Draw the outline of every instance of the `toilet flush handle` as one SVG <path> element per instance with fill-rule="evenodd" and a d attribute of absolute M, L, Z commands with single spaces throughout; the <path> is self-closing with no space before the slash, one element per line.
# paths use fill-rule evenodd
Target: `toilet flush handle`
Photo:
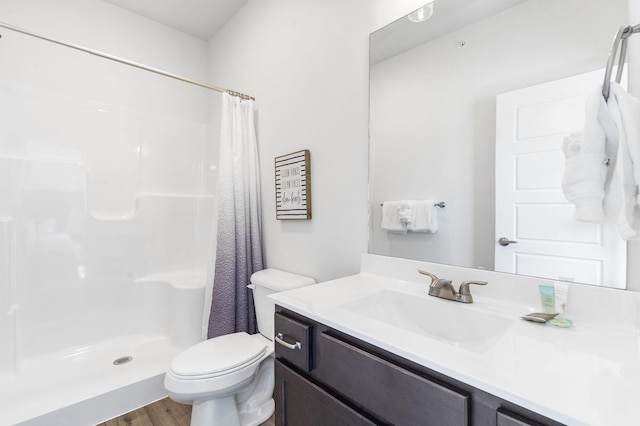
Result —
<path fill-rule="evenodd" d="M 297 349 L 301 349 L 302 346 L 300 342 L 296 341 L 294 345 L 285 341 L 282 333 L 277 333 L 275 337 L 275 341 L 279 344 L 289 349 L 293 349 L 293 350 Z"/>

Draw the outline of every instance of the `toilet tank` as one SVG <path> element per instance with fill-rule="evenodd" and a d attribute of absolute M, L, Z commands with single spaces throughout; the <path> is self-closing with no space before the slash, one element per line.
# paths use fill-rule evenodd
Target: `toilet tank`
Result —
<path fill-rule="evenodd" d="M 271 294 L 293 289 L 317 283 L 313 278 L 287 272 L 272 268 L 268 268 L 254 273 L 251 277 L 251 288 L 253 292 L 254 303 L 256 312 L 257 322 L 259 332 L 268 339 L 273 340 L 274 336 L 274 323 L 275 303 L 267 297 Z"/>

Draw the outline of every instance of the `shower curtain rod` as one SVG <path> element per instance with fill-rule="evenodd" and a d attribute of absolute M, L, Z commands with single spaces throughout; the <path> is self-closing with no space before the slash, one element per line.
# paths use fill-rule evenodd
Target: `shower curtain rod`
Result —
<path fill-rule="evenodd" d="M 185 77 L 159 69 L 125 59 L 99 51 L 63 41 L 46 37 L 0 21 L 0 27 L 16 32 L 67 47 L 107 59 L 137 68 L 178 80 L 191 84 L 213 90 L 218 92 L 225 93 L 247 100 L 256 100 L 253 97 L 237 92 Z"/>

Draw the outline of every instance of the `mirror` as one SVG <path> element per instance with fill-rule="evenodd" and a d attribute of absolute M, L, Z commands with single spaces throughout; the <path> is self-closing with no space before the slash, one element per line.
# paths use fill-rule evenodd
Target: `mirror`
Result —
<path fill-rule="evenodd" d="M 604 253 L 616 254 L 616 260 L 595 261 L 586 266 L 573 259 L 559 266 L 557 259 L 575 251 L 563 242 L 552 241 L 547 250 L 528 256 L 528 261 L 505 268 L 494 266 L 502 254 L 498 239 L 502 236 L 519 242 L 510 246 L 509 258 L 517 258 L 527 239 L 522 217 L 504 231 L 498 229 L 508 222 L 502 216 L 512 210 L 526 210 L 522 206 L 507 208 L 495 207 L 510 189 L 503 178 L 505 163 L 496 160 L 497 135 L 506 132 L 497 129 L 497 105 L 526 89 L 528 93 L 539 94 L 549 84 L 588 78 L 589 89 L 581 92 L 580 114 L 584 123 L 584 98 L 600 84 L 613 37 L 620 26 L 628 23 L 627 0 L 435 0 L 427 5 L 425 22 L 413 22 L 406 16 L 370 35 L 370 253 L 620 288 L 626 288 L 626 244 L 617 236 L 613 238 L 599 226 L 573 221 L 572 205 L 564 199 L 548 203 L 564 214 L 563 222 L 553 222 L 545 210 L 528 209 L 529 227 L 537 226 L 552 235 L 579 228 L 600 244 L 604 239 Z M 563 171 L 550 171 L 551 165 L 564 165 L 563 141 L 566 135 L 555 129 L 548 116 L 552 108 L 536 106 L 528 112 L 546 131 L 544 138 L 533 125 L 531 131 L 511 129 L 511 133 L 529 133 L 532 140 L 553 139 L 552 146 L 538 156 L 540 161 L 527 169 L 526 181 L 531 183 L 531 193 L 562 194 L 559 181 Z M 446 207 L 437 209 L 438 231 L 434 233 L 414 232 L 396 233 L 381 229 L 382 202 L 396 200 L 430 200 L 446 202 Z M 580 273 L 591 267 L 595 279 Z M 505 164 L 508 170 L 513 168 L 514 156 Z M 523 111 L 507 104 L 507 111 Z M 577 132 L 583 124 L 570 123 Z M 517 175 L 517 186 L 526 180 Z M 563 126 L 572 120 L 559 120 Z"/>

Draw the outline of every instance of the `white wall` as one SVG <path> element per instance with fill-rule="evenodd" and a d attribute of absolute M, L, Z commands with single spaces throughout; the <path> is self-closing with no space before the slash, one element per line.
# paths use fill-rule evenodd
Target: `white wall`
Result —
<path fill-rule="evenodd" d="M 274 0 L 269 1 L 251 0 L 210 42 L 210 82 L 257 97 L 259 150 L 263 193 L 264 240 L 266 265 L 311 276 L 320 281 L 356 273 L 359 269 L 360 254 L 367 250 L 368 228 L 367 198 L 368 166 L 368 36 L 370 32 L 419 6 L 420 1 L 391 2 L 380 0 L 340 0 L 318 1 Z M 311 151 L 313 219 L 308 221 L 279 221 L 275 219 L 274 157 L 307 148 Z"/>
<path fill-rule="evenodd" d="M 368 34 L 419 7 L 423 1 L 392 2 L 381 0 L 303 2 L 291 0 L 277 0 L 266 2 L 251 0 L 210 42 L 210 81 L 256 96 L 259 113 L 258 126 L 263 185 L 265 253 L 267 266 L 303 273 L 324 280 L 357 272 L 359 263 L 359 253 L 367 250 L 367 179 L 368 67 L 367 58 Z M 311 149 L 314 210 L 314 218 L 307 222 L 284 222 L 275 220 L 273 157 L 304 148 Z M 564 28 L 563 37 L 571 37 L 572 31 L 566 29 L 583 25 L 580 19 L 573 19 Z M 612 36 L 608 35 L 603 43 L 608 45 Z"/>
<path fill-rule="evenodd" d="M 81 45 L 180 74 L 185 74 L 197 79 L 206 79 L 207 69 L 206 43 L 193 37 L 169 28 L 99 0 L 1 0 L 0 5 L 0 14 L 3 22 L 37 32 L 45 36 L 56 38 Z M 9 34 L 6 30 L 2 30 L 3 34 Z"/>

